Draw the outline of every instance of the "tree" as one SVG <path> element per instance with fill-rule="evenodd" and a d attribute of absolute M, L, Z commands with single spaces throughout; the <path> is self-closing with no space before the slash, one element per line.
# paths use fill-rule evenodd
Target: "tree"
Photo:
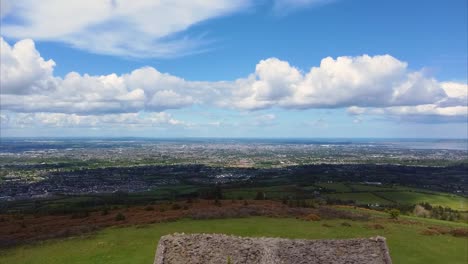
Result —
<path fill-rule="evenodd" d="M 398 218 L 400 214 L 400 210 L 396 209 L 392 209 L 389 211 L 389 215 L 391 219 L 398 219 Z"/>
<path fill-rule="evenodd" d="M 115 216 L 115 220 L 118 221 L 123 221 L 127 218 L 121 213 L 119 213 Z"/>
<path fill-rule="evenodd" d="M 264 192 L 258 191 L 256 195 L 255 200 L 264 200 L 266 195 L 265 194 Z"/>

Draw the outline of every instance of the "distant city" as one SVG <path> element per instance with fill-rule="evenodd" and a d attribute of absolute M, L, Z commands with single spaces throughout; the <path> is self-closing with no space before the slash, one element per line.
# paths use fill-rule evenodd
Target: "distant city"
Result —
<path fill-rule="evenodd" d="M 145 139 L 137 138 L 103 139 L 66 139 L 62 138 L 32 139 L 3 138 L 0 147 L 0 186 L 1 200 L 18 200 L 53 196 L 58 194 L 77 195 L 96 193 L 111 193 L 119 191 L 132 192 L 144 192 L 163 187 L 186 183 L 195 184 L 210 184 L 252 181 L 258 179 L 263 175 L 292 174 L 305 168 L 316 174 L 335 172 L 335 179 L 330 178 L 325 180 L 336 180 L 347 173 L 339 173 L 341 166 L 346 166 L 349 174 L 354 175 L 352 181 L 362 181 L 391 182 L 398 173 L 388 177 L 374 178 L 371 171 L 379 170 L 370 166 L 380 166 L 390 172 L 399 166 L 419 167 L 422 172 L 413 172 L 413 178 L 419 173 L 427 173 L 422 179 L 438 173 L 437 167 L 452 167 L 446 173 L 462 171 L 468 162 L 467 140 L 429 139 L 422 140 L 406 139 L 212 139 L 200 138 L 178 139 Z M 434 176 L 424 184 L 430 189 L 462 194 L 467 191 L 467 182 L 459 182 L 455 185 L 439 185 L 441 180 Z M 424 167 L 433 168 L 427 172 L 424 172 Z"/>

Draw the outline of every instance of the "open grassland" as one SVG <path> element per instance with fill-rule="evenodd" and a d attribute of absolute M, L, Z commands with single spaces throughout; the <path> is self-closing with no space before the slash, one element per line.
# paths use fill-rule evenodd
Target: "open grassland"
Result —
<path fill-rule="evenodd" d="M 338 183 L 321 183 L 316 185 L 318 186 L 325 189 L 336 192 L 351 192 L 352 190 L 349 186 L 344 183 L 340 183 L 336 182 Z"/>
<path fill-rule="evenodd" d="M 223 199 L 235 199 L 252 200 L 257 198 L 259 191 L 267 199 L 279 200 L 290 199 L 305 199 L 328 198 L 345 201 L 353 201 L 358 205 L 373 205 L 377 204 L 387 206 L 412 205 L 424 202 L 450 208 L 461 211 L 468 211 L 468 198 L 458 195 L 396 185 L 384 185 L 380 186 L 346 182 L 327 182 L 308 185 L 302 185 L 296 184 L 250 187 L 222 188 L 222 195 Z M 82 210 L 91 207 L 104 207 L 108 205 L 135 205 L 148 204 L 154 201 L 175 200 L 179 197 L 195 197 L 200 194 L 208 194 L 209 187 L 201 188 L 194 185 L 176 185 L 157 188 L 149 191 L 138 193 L 124 193 L 120 197 L 118 193 L 108 194 L 98 194 L 79 196 L 59 196 L 38 201 L 28 200 L 21 200 L 9 203 L 8 208 L 9 212 L 32 213 L 39 212 L 62 213 L 69 213 Z M 214 197 L 201 197 L 211 199 Z"/>
<path fill-rule="evenodd" d="M 326 194 L 326 198 L 327 197 L 334 199 L 337 199 L 346 201 L 347 200 L 351 200 L 358 204 L 373 204 L 388 205 L 393 203 L 390 201 L 377 196 L 372 193 L 366 192 L 362 192 L 364 193 L 340 193 Z"/>
<path fill-rule="evenodd" d="M 389 206 L 398 204 L 407 205 L 413 205 L 424 202 L 439 206 L 448 207 L 455 210 L 464 211 L 468 211 L 468 198 L 458 195 L 396 185 L 371 185 L 341 182 L 335 182 L 331 183 L 320 183 L 308 186 L 284 185 L 265 187 L 259 187 L 237 188 L 223 190 L 224 199 L 255 199 L 258 192 L 264 192 L 266 199 L 277 199 L 301 197 L 305 197 L 309 199 L 316 197 L 315 193 L 319 192 L 321 197 L 345 201 L 353 201 L 359 205 L 369 205 L 376 204 Z"/>
<path fill-rule="evenodd" d="M 160 223 L 134 227 L 112 228 L 105 229 L 90 236 L 46 241 L 41 243 L 0 250 L 0 263 L 9 264 L 38 263 L 70 263 L 152 263 L 158 240 L 163 235 L 176 232 L 195 233 L 223 233 L 244 236 L 262 236 L 292 238 L 319 239 L 369 237 L 378 235 L 386 237 L 394 263 L 465 263 L 468 257 L 466 249 L 468 245 L 466 238 L 456 237 L 449 235 L 439 235 L 429 236 L 421 234 L 428 226 L 432 226 L 433 222 L 403 221 L 392 221 L 381 218 L 369 222 L 353 221 L 346 221 L 352 226 L 342 226 L 343 220 L 326 220 L 311 222 L 289 218 L 278 218 L 253 217 L 249 218 L 212 220 L 183 220 L 167 223 Z M 460 226 L 461 225 L 438 221 L 439 226 L 444 227 Z M 384 229 L 376 229 L 369 226 L 379 224 Z"/>
<path fill-rule="evenodd" d="M 354 200 L 358 205 L 375 204 L 388 205 L 397 204 L 412 205 L 424 202 L 440 206 L 449 207 L 455 210 L 464 211 L 468 210 L 468 198 L 461 196 L 452 194 L 437 192 L 421 189 L 402 186 L 395 186 L 385 185 L 381 186 L 361 184 L 335 183 L 323 183 L 317 185 L 331 192 L 324 194 L 326 197 L 343 200 Z"/>
<path fill-rule="evenodd" d="M 281 199 L 285 197 L 294 197 L 300 189 L 293 185 L 280 185 L 278 186 L 263 187 L 241 188 L 228 189 L 223 192 L 224 198 L 229 199 L 236 199 L 240 198 L 245 199 L 255 199 L 258 192 L 263 192 L 268 199 Z"/>
<path fill-rule="evenodd" d="M 464 197 L 454 195 L 444 194 L 419 193 L 417 192 L 379 192 L 381 196 L 394 201 L 398 203 L 405 204 L 415 204 L 423 202 L 427 202 L 433 205 L 447 206 L 453 209 L 458 210 L 464 211 L 468 209 L 468 199 Z"/>

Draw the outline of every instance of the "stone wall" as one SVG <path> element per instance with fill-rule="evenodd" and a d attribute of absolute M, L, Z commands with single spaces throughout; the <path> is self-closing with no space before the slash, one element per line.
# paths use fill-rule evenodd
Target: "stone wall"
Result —
<path fill-rule="evenodd" d="M 228 263 L 228 258 L 231 264 L 244 263 L 273 264 L 300 264 L 304 263 L 331 264 L 339 263 L 356 264 L 392 264 L 385 238 L 381 237 L 358 239 L 332 240 L 309 240 L 297 239 L 237 237 L 220 234 L 177 234 L 163 236 L 159 242 L 154 264 L 178 264 L 182 263 L 201 264 L 217 264 Z"/>

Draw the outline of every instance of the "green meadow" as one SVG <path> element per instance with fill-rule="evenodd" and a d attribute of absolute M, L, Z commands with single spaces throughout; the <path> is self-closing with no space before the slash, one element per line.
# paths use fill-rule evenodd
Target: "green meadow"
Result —
<path fill-rule="evenodd" d="M 320 183 L 308 186 L 284 185 L 265 187 L 259 187 L 237 188 L 223 190 L 224 197 L 227 199 L 237 199 L 241 197 L 244 199 L 255 199 L 257 192 L 263 192 L 268 199 L 281 199 L 285 197 L 308 196 L 313 198 L 313 192 L 319 191 L 322 197 L 326 197 L 346 201 L 353 201 L 358 205 L 377 204 L 390 206 L 399 204 L 408 205 L 413 205 L 424 202 L 445 207 L 449 207 L 455 210 L 464 211 L 468 211 L 468 198 L 458 195 L 402 186 L 382 185 L 383 186 L 341 182 L 334 182 L 332 183 Z"/>
<path fill-rule="evenodd" d="M 163 235 L 176 232 L 195 233 L 203 232 L 208 233 L 222 233 L 243 236 L 261 236 L 291 238 L 318 239 L 327 239 L 367 237 L 380 235 L 386 237 L 394 263 L 406 263 L 410 264 L 425 263 L 438 263 L 465 264 L 468 257 L 468 239 L 446 235 L 425 236 L 420 233 L 424 229 L 435 224 L 450 227 L 468 227 L 466 224 L 454 223 L 439 221 L 422 221 L 417 224 L 387 221 L 379 222 L 385 229 L 370 229 L 365 226 L 370 222 L 350 221 L 351 227 L 342 226 L 343 220 L 325 220 L 314 222 L 310 222 L 289 218 L 252 217 L 248 218 L 212 220 L 180 220 L 175 222 L 163 223 L 135 227 L 115 228 L 108 228 L 88 236 L 46 241 L 35 244 L 0 250 L 0 263 L 5 264 L 43 264 L 65 263 L 69 264 L 80 263 L 107 263 L 122 264 L 126 263 L 145 264 L 152 263 L 159 238 Z M 323 227 L 325 223 L 330 227 Z"/>

